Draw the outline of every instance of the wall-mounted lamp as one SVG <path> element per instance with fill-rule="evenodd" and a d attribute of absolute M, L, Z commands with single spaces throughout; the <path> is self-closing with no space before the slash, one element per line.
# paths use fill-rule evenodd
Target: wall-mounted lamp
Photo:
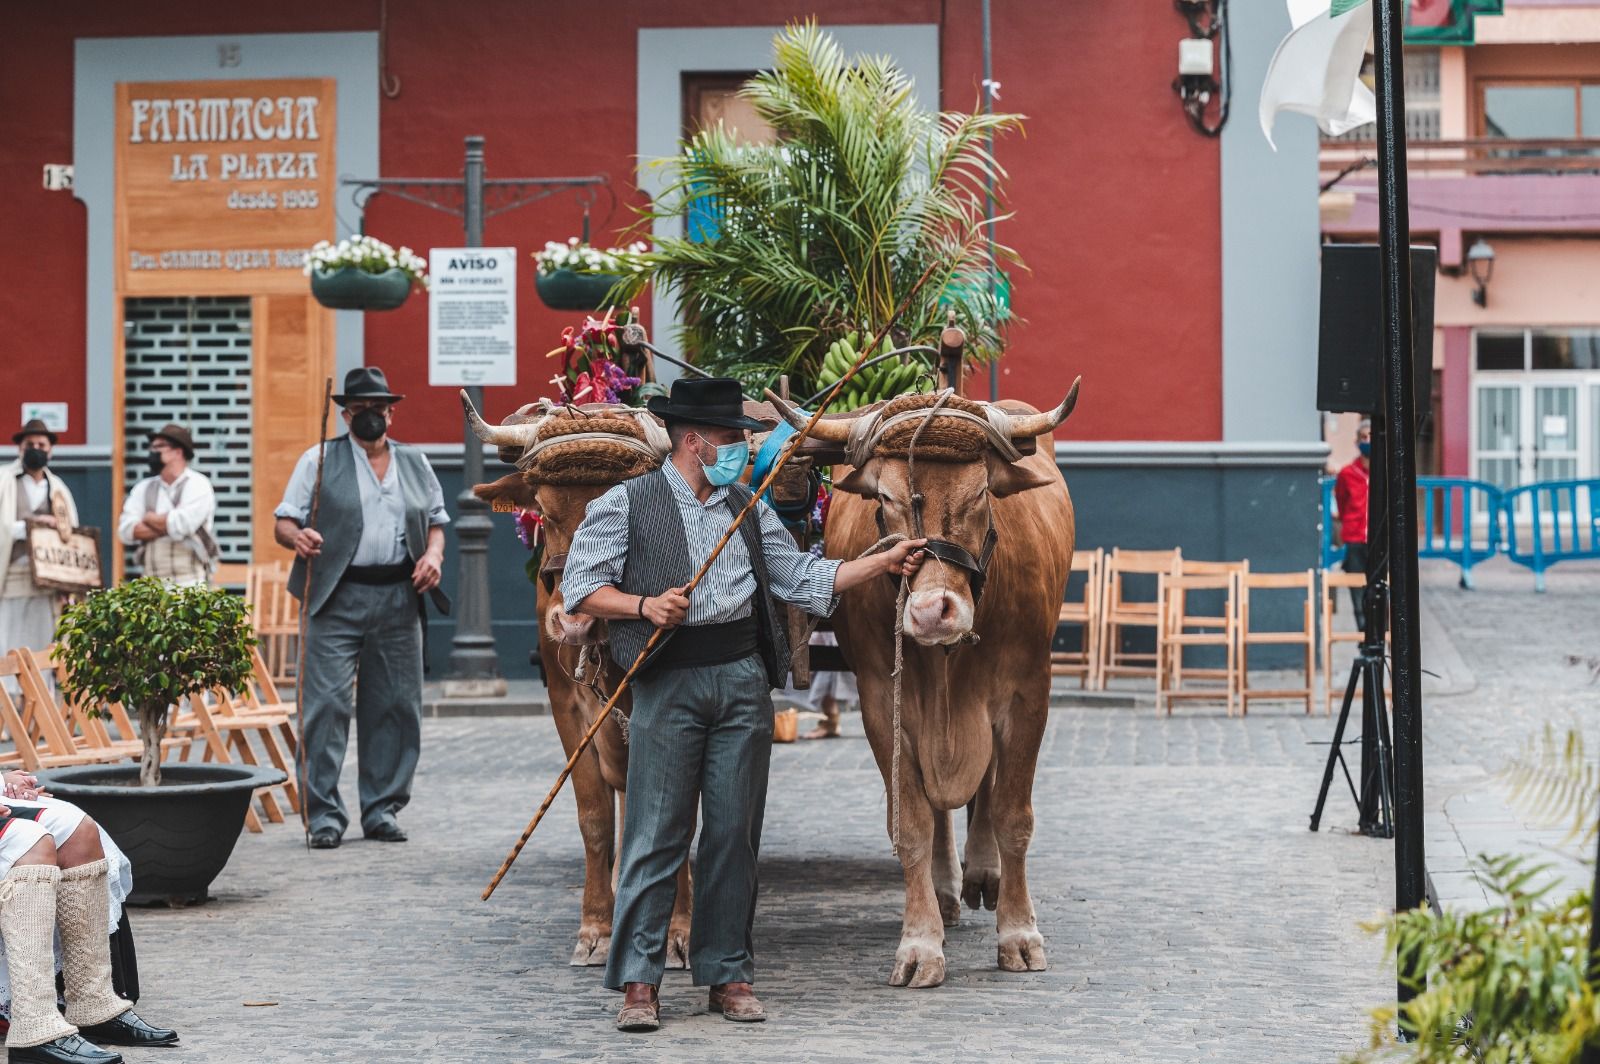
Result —
<path fill-rule="evenodd" d="M 1175 6 L 1189 24 L 1191 36 L 1179 41 L 1178 74 L 1172 86 L 1192 127 L 1203 135 L 1216 138 L 1227 121 L 1231 98 L 1231 51 L 1227 26 L 1227 0 L 1174 0 Z M 1215 61 L 1216 44 L 1220 39 L 1222 66 L 1219 79 Z"/>
<path fill-rule="evenodd" d="M 1467 253 L 1468 268 L 1475 285 L 1472 295 L 1473 302 L 1480 307 L 1487 307 L 1487 286 L 1492 277 L 1495 260 L 1495 252 L 1491 245 L 1480 238 L 1470 248 Z"/>

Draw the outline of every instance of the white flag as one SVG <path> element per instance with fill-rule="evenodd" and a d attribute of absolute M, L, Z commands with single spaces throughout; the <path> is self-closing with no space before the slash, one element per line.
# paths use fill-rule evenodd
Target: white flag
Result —
<path fill-rule="evenodd" d="M 1359 78 L 1371 33 L 1372 19 L 1370 0 L 1287 0 L 1293 28 L 1274 53 L 1261 92 L 1259 112 L 1261 128 L 1271 144 L 1273 123 L 1280 110 L 1312 115 L 1325 133 L 1338 135 L 1375 120 L 1376 111 L 1373 93 Z"/>

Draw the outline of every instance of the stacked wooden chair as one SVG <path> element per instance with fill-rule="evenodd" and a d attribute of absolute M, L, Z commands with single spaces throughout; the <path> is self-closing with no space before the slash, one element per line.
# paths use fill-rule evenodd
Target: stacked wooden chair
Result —
<path fill-rule="evenodd" d="M 257 636 L 259 646 L 269 674 L 276 683 L 282 685 L 293 682 L 293 671 L 296 666 L 299 636 L 299 609 L 297 600 L 286 589 L 291 565 L 282 561 L 250 566 L 245 595 Z"/>
<path fill-rule="evenodd" d="M 1280 700 L 1303 701 L 1307 715 L 1312 712 L 1314 702 L 1316 637 L 1314 622 L 1315 572 L 1309 568 L 1303 572 L 1285 573 L 1243 573 L 1239 579 L 1239 662 L 1241 677 L 1241 711 L 1247 714 L 1251 700 Z M 1251 647 L 1296 647 L 1302 652 L 1305 683 L 1303 687 L 1253 688 L 1249 681 L 1248 660 Z M 1263 631 L 1253 628 L 1251 617 L 1253 594 L 1261 592 L 1294 596 L 1302 600 L 1302 622 L 1299 628 Z"/>
<path fill-rule="evenodd" d="M 1232 716 L 1242 688 L 1240 657 L 1240 580 L 1248 571 L 1248 562 L 1204 562 L 1178 558 L 1169 572 L 1160 576 L 1158 602 L 1162 623 L 1157 636 L 1158 681 L 1157 686 L 1157 708 L 1171 715 L 1174 700 L 1222 700 L 1228 716 Z M 1194 667 L 1185 662 L 1185 650 L 1208 648 L 1219 653 L 1223 664 Z M 1215 605 L 1204 613 L 1194 599 Z M 1196 680 L 1209 682 L 1204 686 L 1192 686 Z"/>
<path fill-rule="evenodd" d="M 1100 608 L 1101 614 L 1098 653 L 1097 686 L 1103 688 L 1106 680 L 1121 676 L 1137 676 L 1159 679 L 1160 670 L 1157 652 L 1125 651 L 1122 646 L 1124 633 L 1131 629 L 1148 629 L 1158 636 L 1165 625 L 1159 600 L 1159 581 L 1162 576 L 1171 573 L 1182 556 L 1178 549 L 1154 551 L 1131 551 L 1114 548 L 1104 562 Z M 1128 595 L 1127 578 L 1131 576 L 1147 578 L 1157 584 L 1157 597 L 1149 600 L 1132 599 Z"/>
<path fill-rule="evenodd" d="M 1083 597 L 1075 601 L 1070 598 L 1061 605 L 1057 625 L 1076 625 L 1080 631 L 1080 649 L 1076 651 L 1053 651 L 1051 657 L 1052 676 L 1079 676 L 1081 688 L 1096 689 L 1099 685 L 1098 665 L 1099 651 L 1101 582 L 1105 561 L 1105 550 L 1098 548 L 1092 551 L 1075 551 L 1072 560 L 1073 583 L 1077 574 L 1083 574 Z"/>

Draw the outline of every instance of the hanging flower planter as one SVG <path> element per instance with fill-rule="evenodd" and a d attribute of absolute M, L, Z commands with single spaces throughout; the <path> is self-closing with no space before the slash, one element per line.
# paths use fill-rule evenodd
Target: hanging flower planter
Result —
<path fill-rule="evenodd" d="M 345 239 L 336 245 L 326 241 L 319 242 L 311 251 L 304 270 L 310 278 L 312 294 L 320 304 L 331 309 L 377 311 L 396 309 L 405 302 L 414 286 L 428 287 L 425 263 L 407 247 L 395 249 L 381 241 L 363 235 Z"/>
<path fill-rule="evenodd" d="M 598 312 L 606 307 L 608 294 L 629 272 L 639 269 L 631 259 L 648 248 L 640 241 L 625 248 L 597 249 L 573 237 L 565 243 L 548 242 L 543 250 L 534 254 L 537 267 L 535 281 L 537 294 L 546 306 L 557 310 Z"/>
<path fill-rule="evenodd" d="M 605 304 L 607 295 L 621 278 L 619 274 L 579 272 L 567 269 L 558 269 L 550 272 L 540 271 L 536 274 L 536 291 L 542 303 L 552 309 L 570 311 L 600 311 Z"/>

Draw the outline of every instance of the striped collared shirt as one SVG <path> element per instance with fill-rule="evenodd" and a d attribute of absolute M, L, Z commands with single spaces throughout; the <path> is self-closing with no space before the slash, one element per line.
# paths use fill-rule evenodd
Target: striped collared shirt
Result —
<path fill-rule="evenodd" d="M 566 561 L 561 588 L 568 609 L 573 609 L 600 587 L 620 584 L 628 545 L 629 502 L 625 485 L 617 485 L 589 504 L 584 519 L 573 538 Z M 820 616 L 830 615 L 838 602 L 833 586 L 840 561 L 819 558 L 797 549 L 793 539 L 773 510 L 763 501 L 757 508 L 772 596 Z M 734 535 L 691 596 L 686 625 L 703 625 L 740 619 L 751 614 L 756 581 L 743 536 Z M 702 504 L 670 460 L 663 466 L 686 531 L 689 558 L 696 572 L 733 523 L 733 513 L 727 505 L 728 488 L 718 486 Z"/>

